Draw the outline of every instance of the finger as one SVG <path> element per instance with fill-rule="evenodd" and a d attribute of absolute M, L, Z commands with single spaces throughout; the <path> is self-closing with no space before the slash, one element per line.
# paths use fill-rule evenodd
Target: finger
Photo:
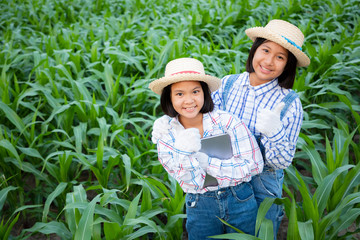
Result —
<path fill-rule="evenodd" d="M 285 104 L 286 103 L 282 102 L 280 103 L 274 108 L 273 112 L 279 114 L 280 114 L 285 105 Z"/>

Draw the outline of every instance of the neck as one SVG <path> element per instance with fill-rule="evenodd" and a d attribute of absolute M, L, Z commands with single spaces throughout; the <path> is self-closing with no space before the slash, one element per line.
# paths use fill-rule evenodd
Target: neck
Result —
<path fill-rule="evenodd" d="M 255 73 L 253 72 L 249 74 L 249 81 L 251 86 L 257 86 L 263 84 L 257 80 L 255 76 Z"/>
<path fill-rule="evenodd" d="M 184 117 L 180 115 L 178 119 L 179 119 L 179 121 L 183 126 L 185 129 L 190 128 L 198 128 L 200 132 L 201 136 L 203 136 L 203 115 L 204 114 L 200 113 L 194 118 L 190 118 L 192 119 L 186 118 L 184 118 Z"/>

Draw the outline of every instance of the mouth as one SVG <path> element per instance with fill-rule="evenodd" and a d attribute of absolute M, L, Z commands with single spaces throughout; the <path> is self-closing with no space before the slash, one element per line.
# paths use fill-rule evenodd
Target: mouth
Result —
<path fill-rule="evenodd" d="M 196 108 L 198 106 L 194 106 L 192 107 L 182 108 L 187 112 L 193 112 Z"/>
<path fill-rule="evenodd" d="M 260 67 L 263 71 L 267 72 L 271 72 L 273 70 L 263 67 L 265 66 L 260 65 Z"/>

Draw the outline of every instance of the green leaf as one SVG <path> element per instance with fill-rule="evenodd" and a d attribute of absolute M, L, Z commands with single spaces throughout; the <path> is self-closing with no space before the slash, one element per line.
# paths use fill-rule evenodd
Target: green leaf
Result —
<path fill-rule="evenodd" d="M 0 212 L 2 209 L 4 204 L 7 197 L 8 192 L 14 190 L 15 190 L 19 187 L 10 186 L 8 187 L 7 187 L 1 190 L 0 193 Z"/>
<path fill-rule="evenodd" d="M 105 239 L 110 240 L 116 240 L 120 239 L 122 230 L 122 228 L 120 224 L 111 222 L 104 222 L 104 231 Z"/>
<path fill-rule="evenodd" d="M 355 209 L 351 209 L 340 217 L 338 222 L 336 223 L 339 223 L 335 225 L 331 235 L 329 238 L 330 239 L 336 239 L 337 236 L 340 231 L 347 228 L 351 226 L 360 215 L 360 208 L 353 208 Z"/>
<path fill-rule="evenodd" d="M 345 213 L 350 209 L 356 204 L 360 203 L 360 192 L 356 192 L 349 195 L 345 197 L 335 209 L 327 214 L 321 221 L 320 224 L 319 231 L 323 233 L 324 234 L 326 230 L 327 229 L 337 221 L 338 221 L 340 215 Z"/>
<path fill-rule="evenodd" d="M 71 234 L 64 224 L 65 223 L 52 221 L 53 222 L 45 223 L 39 222 L 35 223 L 35 225 L 29 229 L 25 229 L 24 232 L 33 232 L 31 233 L 39 232 L 45 234 L 55 234 L 65 240 L 66 239 L 71 239 L 72 235 Z"/>
<path fill-rule="evenodd" d="M 128 221 L 130 221 L 130 220 L 135 218 L 136 217 L 138 205 L 141 194 L 141 192 L 132 200 L 127 213 L 124 220 L 124 225 L 127 225 Z"/>
<path fill-rule="evenodd" d="M 227 233 L 229 234 L 224 234 L 213 236 L 209 236 L 209 238 L 218 239 L 224 239 L 241 240 L 257 240 L 261 239 L 254 236 L 246 234 L 236 233 Z"/>
<path fill-rule="evenodd" d="M 331 192 L 332 187 L 335 180 L 338 176 L 338 175 L 352 167 L 351 165 L 347 165 L 336 169 L 334 172 L 324 178 L 324 179 L 319 185 L 314 194 L 314 198 L 316 198 L 318 203 L 318 212 L 322 214 L 329 200 Z"/>
<path fill-rule="evenodd" d="M 310 220 L 306 222 L 302 222 L 298 221 L 299 232 L 301 239 L 305 240 L 314 240 L 314 231 L 312 223 L 313 223 L 312 220 Z"/>
<path fill-rule="evenodd" d="M 149 189 L 147 185 L 143 186 L 142 191 L 143 191 L 141 205 L 141 211 L 142 213 L 148 210 L 152 209 L 152 203 L 151 194 Z"/>
<path fill-rule="evenodd" d="M 131 171 L 132 167 L 131 166 L 131 162 L 130 158 L 127 154 L 123 154 L 122 156 L 122 160 L 124 164 L 125 173 L 126 185 L 126 192 L 129 189 L 131 176 Z"/>
<path fill-rule="evenodd" d="M 360 184 L 360 161 L 356 166 L 347 173 L 344 180 L 340 183 L 340 188 L 336 190 L 336 191 L 332 196 L 331 200 L 330 209 L 334 209 L 342 199 L 343 199 L 348 195 L 349 195 L 354 188 Z"/>
<path fill-rule="evenodd" d="M 224 220 L 218 217 L 217 217 L 223 224 L 231 228 L 237 232 L 240 233 L 244 233 L 239 229 L 238 229 L 235 227 L 231 225 Z"/>
<path fill-rule="evenodd" d="M 100 195 L 97 195 L 88 205 L 83 213 L 81 218 L 77 229 L 75 235 L 75 239 L 83 240 L 87 240 L 92 238 L 93 224 L 95 207 L 100 198 Z"/>
<path fill-rule="evenodd" d="M 22 162 L 14 146 L 6 139 L 2 139 L 1 141 L 0 139 L 0 147 L 2 147 L 9 151 L 17 160 L 19 164 L 17 165 L 21 166 Z"/>
<path fill-rule="evenodd" d="M 296 204 L 294 200 L 293 200 L 291 204 L 290 216 L 288 216 L 289 220 L 288 224 L 287 239 L 300 240 L 300 238 L 298 224 L 296 209 Z"/>
<path fill-rule="evenodd" d="M 272 221 L 268 219 L 264 219 L 261 224 L 261 225 L 259 233 L 259 238 L 263 240 L 273 240 L 274 238 L 274 232 L 273 223 Z"/>
<path fill-rule="evenodd" d="M 304 181 L 298 172 L 296 172 L 298 178 L 300 183 L 299 191 L 300 191 L 302 198 L 302 202 L 303 210 L 305 213 L 305 217 L 302 218 L 305 219 L 313 219 L 314 222 L 317 222 L 319 218 L 319 214 L 317 210 L 317 204 L 315 203 L 314 202 L 311 196 L 311 192 L 310 191 L 307 187 Z M 301 216 L 297 216 L 297 220 L 302 219 Z"/>
<path fill-rule="evenodd" d="M 17 222 L 19 218 L 20 214 L 19 212 L 14 219 L 10 222 L 11 218 L 7 221 L 4 227 L 7 228 L 5 233 L 4 234 L 4 235 L 1 234 L 1 230 L 0 232 L 0 236 L 2 236 L 4 240 L 6 239 L 10 239 L 9 237 L 11 233 L 12 229 Z M 0 224 L 0 231 L 1 229 L 1 222 Z M 0 209 L 1 211 L 1 207 Z"/>
<path fill-rule="evenodd" d="M 303 149 L 308 155 L 310 159 L 312 168 L 312 171 L 313 177 L 316 183 L 319 184 L 323 181 L 324 177 L 327 176 L 327 169 L 320 155 L 314 148 L 310 148 L 306 146 L 304 146 Z"/>
<path fill-rule="evenodd" d="M 257 235 L 259 231 L 263 221 L 265 220 L 265 216 L 268 211 L 274 202 L 275 200 L 275 198 L 270 198 L 268 197 L 263 200 L 263 201 L 260 205 L 258 211 L 256 220 L 255 231 L 256 235 Z"/>
<path fill-rule="evenodd" d="M 329 171 L 329 173 L 332 173 L 336 168 L 336 166 L 332 150 L 330 143 L 330 142 L 327 136 L 326 137 L 326 155 L 327 163 L 327 167 Z"/>
<path fill-rule="evenodd" d="M 50 205 L 56 197 L 62 193 L 66 187 L 67 185 L 67 183 L 61 182 L 56 188 L 48 197 L 46 200 L 44 207 L 42 219 L 42 222 L 46 222 L 47 220 L 47 215 L 49 211 Z"/>
<path fill-rule="evenodd" d="M 11 108 L 1 101 L 0 102 L 0 108 L 5 114 L 5 115 L 10 122 L 15 125 L 19 132 L 25 135 L 25 137 L 27 137 L 29 133 L 25 131 L 25 125 L 22 120 L 16 113 L 16 112 L 11 109 Z"/>

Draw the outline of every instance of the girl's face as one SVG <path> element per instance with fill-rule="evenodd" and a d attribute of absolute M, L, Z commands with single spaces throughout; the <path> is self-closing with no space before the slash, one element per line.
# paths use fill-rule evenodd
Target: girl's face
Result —
<path fill-rule="evenodd" d="M 203 90 L 199 81 L 184 81 L 182 82 L 175 83 L 171 85 L 171 100 L 174 108 L 179 115 L 179 121 L 183 124 L 184 121 L 191 121 L 202 120 L 202 114 L 200 111 L 204 104 L 204 94 Z"/>
<path fill-rule="evenodd" d="M 271 41 L 266 41 L 260 45 L 256 50 L 253 59 L 252 64 L 255 72 L 250 73 L 250 79 L 251 85 L 255 86 L 263 84 L 272 80 L 280 76 L 284 70 L 288 59 L 288 50 L 276 43 Z"/>

